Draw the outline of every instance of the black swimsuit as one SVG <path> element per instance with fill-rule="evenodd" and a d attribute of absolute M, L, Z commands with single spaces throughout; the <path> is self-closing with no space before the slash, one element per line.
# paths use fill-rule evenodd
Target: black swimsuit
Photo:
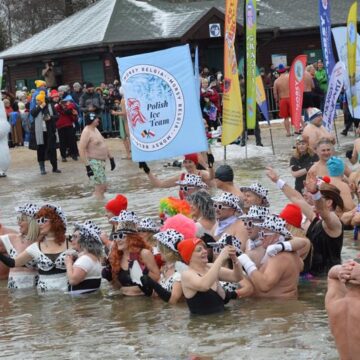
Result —
<path fill-rule="evenodd" d="M 186 298 L 187 303 L 191 314 L 206 315 L 220 312 L 224 311 L 224 300 L 217 292 L 212 289 L 202 292 L 198 291 L 191 299 Z"/>

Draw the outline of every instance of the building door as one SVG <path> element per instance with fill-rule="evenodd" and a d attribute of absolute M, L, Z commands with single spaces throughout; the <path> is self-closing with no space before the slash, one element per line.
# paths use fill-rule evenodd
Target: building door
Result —
<path fill-rule="evenodd" d="M 206 65 L 209 69 L 211 72 L 213 68 L 214 69 L 218 70 L 223 71 L 223 46 L 215 45 L 208 45 L 207 47 L 203 49 L 203 56 L 205 63 L 200 65 L 204 66 Z"/>
<path fill-rule="evenodd" d="M 312 64 L 316 62 L 320 59 L 322 60 L 323 59 L 322 50 L 320 49 L 315 49 L 313 50 L 304 50 L 303 53 L 308 56 L 307 61 L 308 64 Z"/>
<path fill-rule="evenodd" d="M 96 86 L 100 85 L 101 82 L 104 82 L 104 71 L 103 64 L 102 60 L 89 60 L 87 61 L 83 61 L 81 62 L 82 72 L 82 77 L 84 82 L 90 82 L 94 84 Z"/>

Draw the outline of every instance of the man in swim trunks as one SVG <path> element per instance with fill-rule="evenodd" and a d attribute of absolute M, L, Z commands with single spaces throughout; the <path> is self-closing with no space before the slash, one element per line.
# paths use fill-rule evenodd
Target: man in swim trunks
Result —
<path fill-rule="evenodd" d="M 278 68 L 278 73 L 281 75 L 274 81 L 273 93 L 275 101 L 279 104 L 279 114 L 280 118 L 284 118 L 284 124 L 286 131 L 286 136 L 291 136 L 290 129 L 290 123 L 291 113 L 290 106 L 289 83 L 289 75 L 287 72 L 286 67 L 281 63 Z"/>
<path fill-rule="evenodd" d="M 95 113 L 91 112 L 86 114 L 85 121 L 86 125 L 81 135 L 79 145 L 79 150 L 80 156 L 84 163 L 85 163 L 87 174 L 95 188 L 94 195 L 98 200 L 104 199 L 104 194 L 107 188 L 107 182 L 105 172 L 105 164 L 107 157 L 110 161 L 111 167 L 111 171 L 115 169 L 115 162 L 113 157 L 112 157 L 103 137 L 97 128 L 101 121 L 100 117 Z"/>

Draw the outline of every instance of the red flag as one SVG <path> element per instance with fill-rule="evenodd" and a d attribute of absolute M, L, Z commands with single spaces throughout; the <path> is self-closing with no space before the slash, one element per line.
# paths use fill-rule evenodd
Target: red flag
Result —
<path fill-rule="evenodd" d="M 296 131 L 299 131 L 301 124 L 302 106 L 303 102 L 304 82 L 304 74 L 307 61 L 307 55 L 298 55 L 292 63 L 289 76 L 290 103 L 291 113 L 291 117 L 292 125 L 295 127 Z"/>

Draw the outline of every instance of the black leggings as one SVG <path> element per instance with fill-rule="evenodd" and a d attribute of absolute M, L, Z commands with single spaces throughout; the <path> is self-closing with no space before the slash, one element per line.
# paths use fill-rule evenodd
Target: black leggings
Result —
<path fill-rule="evenodd" d="M 37 145 L 37 158 L 38 162 L 43 162 L 47 160 L 49 160 L 54 170 L 58 169 L 57 168 L 57 159 L 56 148 L 56 144 L 50 144 L 50 146 L 48 146 L 48 141 L 47 132 L 43 132 L 44 145 Z"/>
<path fill-rule="evenodd" d="M 77 145 L 76 141 L 75 128 L 71 126 L 67 127 L 59 128 L 58 131 L 60 145 L 60 149 L 61 157 L 65 159 L 68 155 L 73 156 L 79 156 Z M 68 153 L 67 155 L 67 151 L 68 149 Z"/>

